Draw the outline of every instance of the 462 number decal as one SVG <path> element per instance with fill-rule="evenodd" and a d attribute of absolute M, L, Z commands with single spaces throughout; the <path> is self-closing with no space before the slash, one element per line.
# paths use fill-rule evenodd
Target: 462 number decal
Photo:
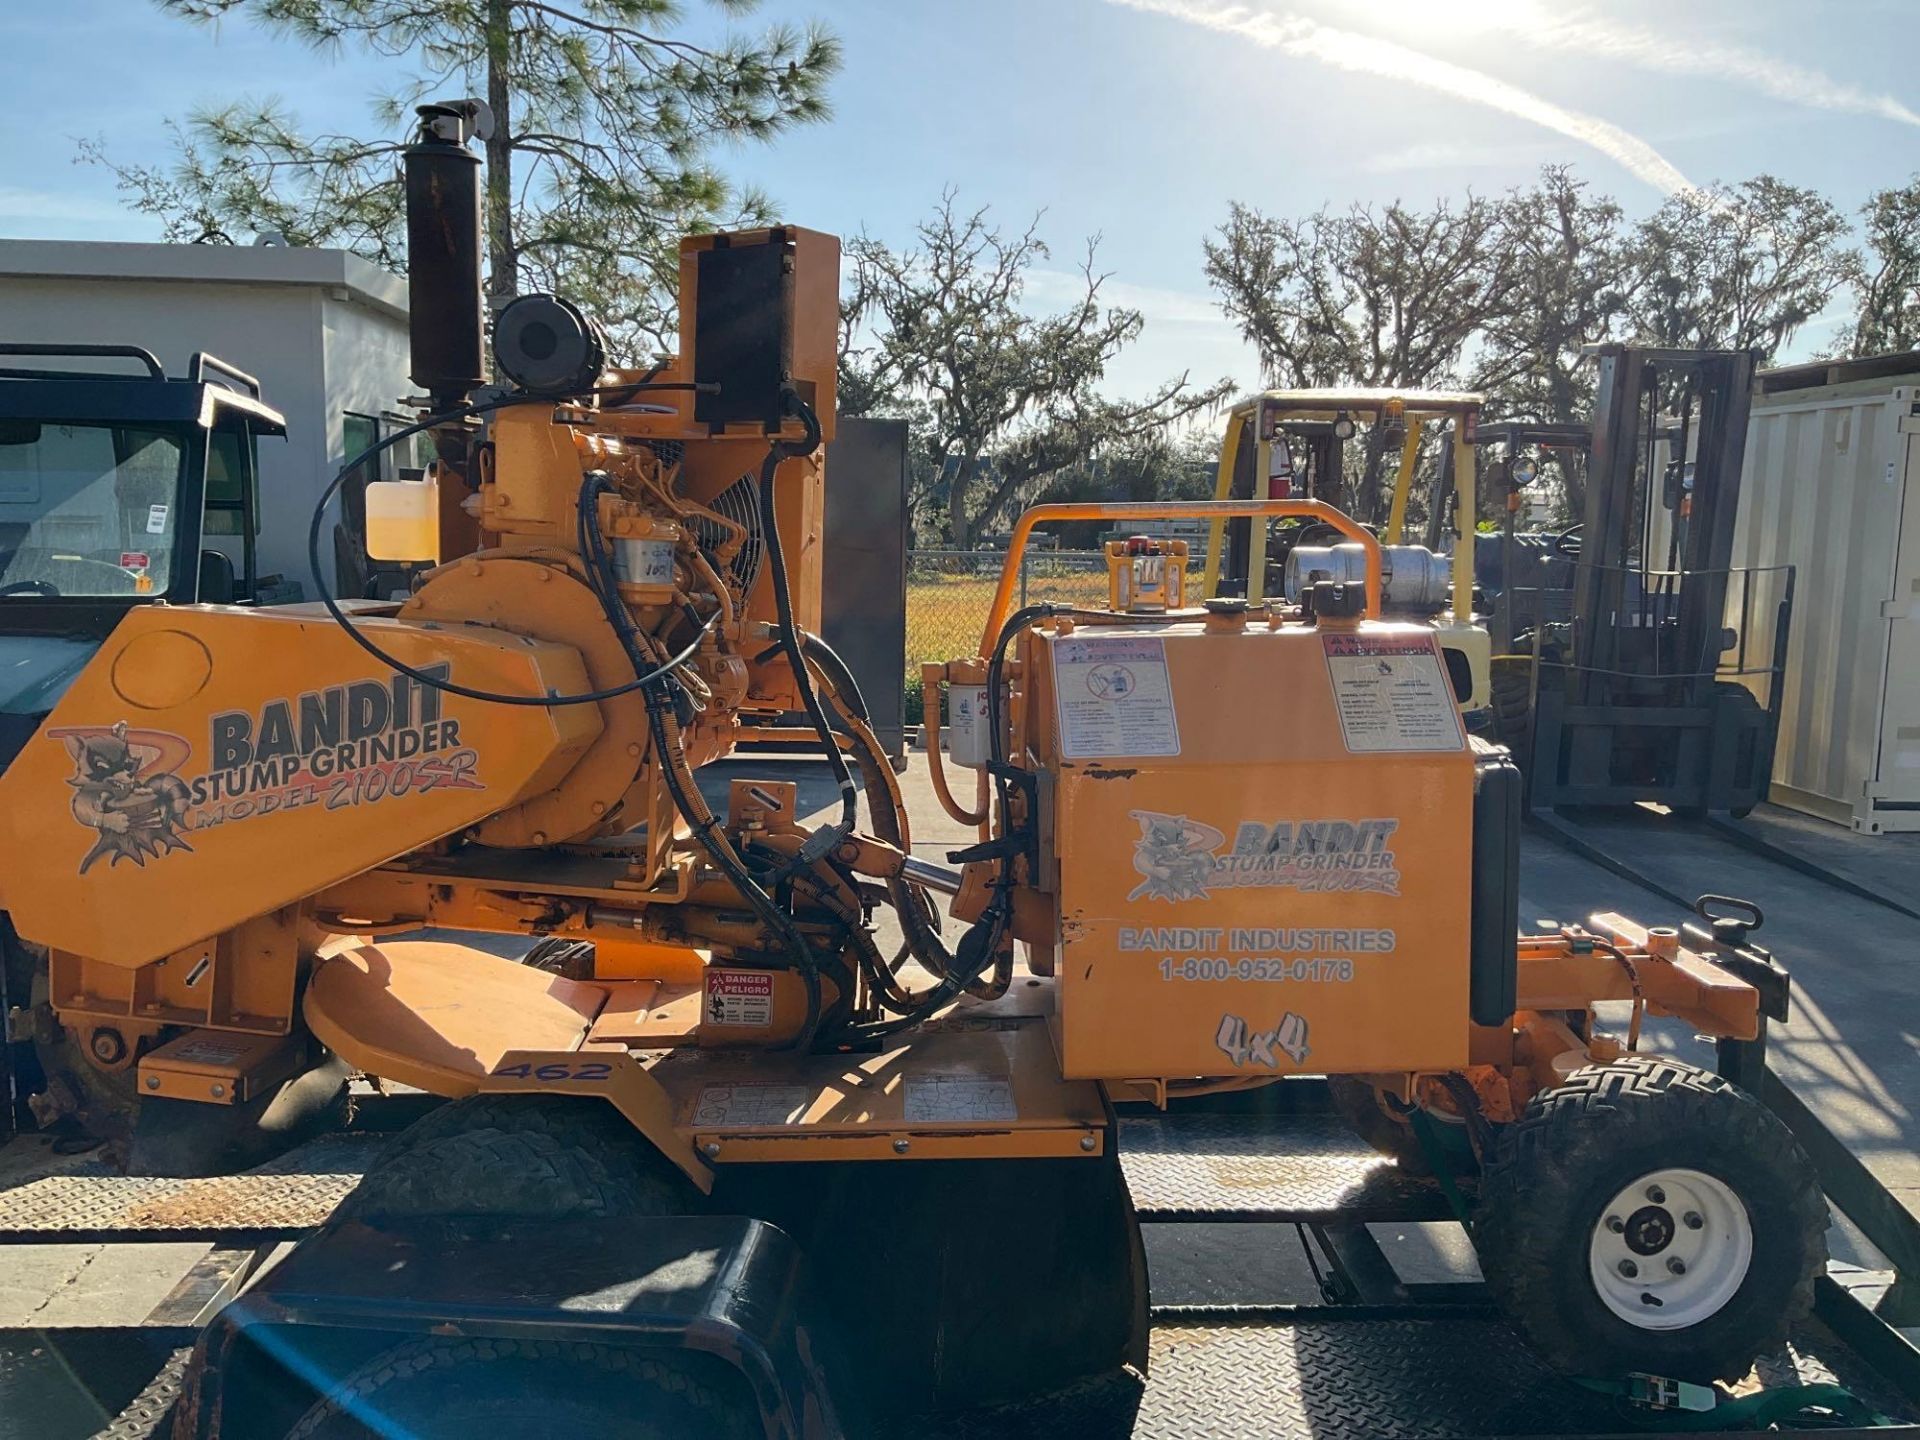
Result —
<path fill-rule="evenodd" d="M 535 1066 L 527 1062 L 505 1066 L 491 1072 L 494 1077 L 515 1078 L 542 1082 L 603 1081 L 610 1077 L 612 1066 L 610 1061 L 551 1062 Z"/>

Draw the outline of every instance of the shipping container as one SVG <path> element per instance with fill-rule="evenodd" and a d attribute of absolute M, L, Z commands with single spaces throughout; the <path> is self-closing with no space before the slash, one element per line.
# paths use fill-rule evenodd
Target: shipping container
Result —
<path fill-rule="evenodd" d="M 1744 566 L 1794 566 L 1795 592 L 1770 799 L 1867 833 L 1920 831 L 1920 352 L 1848 362 L 1806 365 L 1761 373 L 1753 400 L 1732 563 Z"/>

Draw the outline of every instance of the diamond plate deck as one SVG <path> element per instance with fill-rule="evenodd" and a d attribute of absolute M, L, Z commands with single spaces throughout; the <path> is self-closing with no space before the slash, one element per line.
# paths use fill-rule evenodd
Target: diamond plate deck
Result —
<path fill-rule="evenodd" d="M 893 1430 L 891 1440 L 1236 1440 L 1337 1440 L 1341 1437 L 1430 1440 L 1463 1435 L 1526 1436 L 1601 1434 L 1644 1428 L 1646 1420 L 1547 1371 L 1498 1320 L 1323 1322 L 1293 1326 L 1247 1324 L 1156 1327 L 1151 1342 L 1151 1379 L 1117 1376 L 1014 1407 L 957 1417 L 917 1417 Z M 1854 1354 L 1823 1325 L 1800 1326 L 1786 1352 L 1762 1361 L 1738 1391 L 1837 1381 L 1894 1419 L 1912 1421 L 1920 1416 L 1888 1394 Z M 180 1350 L 133 1403 L 94 1440 L 158 1440 L 179 1390 L 187 1351 Z"/>
<path fill-rule="evenodd" d="M 911 1422 L 896 1434 L 921 1440 L 1165 1440 L 1333 1440 L 1337 1437 L 1386 1437 L 1403 1440 L 1470 1435 L 1504 1436 L 1615 1433 L 1638 1428 L 1627 1412 L 1547 1370 L 1498 1320 L 1321 1322 L 1290 1327 L 1249 1324 L 1158 1327 L 1152 1336 L 1150 1380 L 1117 1377 L 1016 1407 L 961 1417 Z M 1838 1379 L 1889 1414 L 1909 1413 L 1879 1394 L 1858 1360 L 1824 1326 L 1802 1326 L 1788 1352 L 1760 1365 L 1746 1387 L 1779 1386 Z"/>
<path fill-rule="evenodd" d="M 108 1173 L 96 1165 L 76 1172 L 32 1178 L 0 1193 L 0 1242 L 105 1240 L 222 1239 L 237 1235 L 292 1238 L 322 1223 L 371 1162 L 385 1136 L 338 1135 L 322 1137 L 246 1174 L 205 1179 L 131 1177 Z"/>
<path fill-rule="evenodd" d="M 183 1347 L 174 1351 L 152 1380 L 128 1406 L 105 1427 L 96 1433 L 92 1440 L 162 1440 L 172 1432 L 172 1409 L 182 1390 L 187 1366 L 192 1354 L 192 1347 Z"/>
<path fill-rule="evenodd" d="M 1336 1117 L 1299 1115 L 1266 1119 L 1235 1115 L 1177 1114 L 1120 1120 L 1119 1152 L 1132 1198 L 1144 1221 L 1217 1220 L 1439 1219 L 1448 1215 L 1444 1199 L 1435 1185 L 1409 1177 L 1358 1140 Z"/>
<path fill-rule="evenodd" d="M 1354 1139 L 1336 1118 L 1294 1115 L 1278 1121 L 1226 1115 L 1189 1114 L 1121 1119 L 1120 1156 L 1135 1203 L 1144 1221 L 1387 1219 L 1445 1218 L 1445 1202 L 1432 1184 L 1409 1178 Z M 320 1138 L 243 1175 L 195 1180 L 129 1177 L 112 1174 L 96 1163 L 65 1174 L 37 1176 L 0 1193 L 0 1242 L 89 1236 L 149 1239 L 295 1234 L 321 1224 L 376 1156 L 384 1136 L 345 1134 Z"/>

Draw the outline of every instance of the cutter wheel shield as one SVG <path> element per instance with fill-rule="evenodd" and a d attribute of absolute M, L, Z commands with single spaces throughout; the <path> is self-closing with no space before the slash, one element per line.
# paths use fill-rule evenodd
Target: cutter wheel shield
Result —
<path fill-rule="evenodd" d="M 370 1359 L 287 1432 L 286 1440 L 387 1440 L 391 1437 L 510 1435 L 528 1440 L 616 1433 L 630 1440 L 675 1440 L 696 1436 L 720 1440 L 745 1440 L 761 1430 L 751 1402 L 741 1404 L 742 1381 L 721 1362 L 699 1354 L 640 1351 L 579 1342 L 438 1337 L 405 1343 Z"/>
<path fill-rule="evenodd" d="M 1568 1373 L 1607 1378 L 1638 1371 L 1698 1382 L 1740 1379 L 1757 1357 L 1778 1348 L 1812 1306 L 1814 1279 L 1823 1271 L 1828 1213 L 1813 1165 L 1783 1124 L 1753 1098 L 1716 1075 L 1664 1057 L 1628 1056 L 1612 1063 L 1576 1070 L 1565 1083 L 1536 1095 L 1521 1120 L 1506 1129 L 1485 1174 L 1474 1238 L 1488 1285 L 1506 1314 L 1550 1363 Z"/>

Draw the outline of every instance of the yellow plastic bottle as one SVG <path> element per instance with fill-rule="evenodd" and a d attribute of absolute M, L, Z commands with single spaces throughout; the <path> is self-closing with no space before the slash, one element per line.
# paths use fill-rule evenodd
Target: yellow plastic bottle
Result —
<path fill-rule="evenodd" d="M 439 504 L 437 478 L 431 474 L 423 480 L 379 481 L 369 483 L 365 490 L 366 539 L 368 557 L 380 561 L 439 562 Z"/>

